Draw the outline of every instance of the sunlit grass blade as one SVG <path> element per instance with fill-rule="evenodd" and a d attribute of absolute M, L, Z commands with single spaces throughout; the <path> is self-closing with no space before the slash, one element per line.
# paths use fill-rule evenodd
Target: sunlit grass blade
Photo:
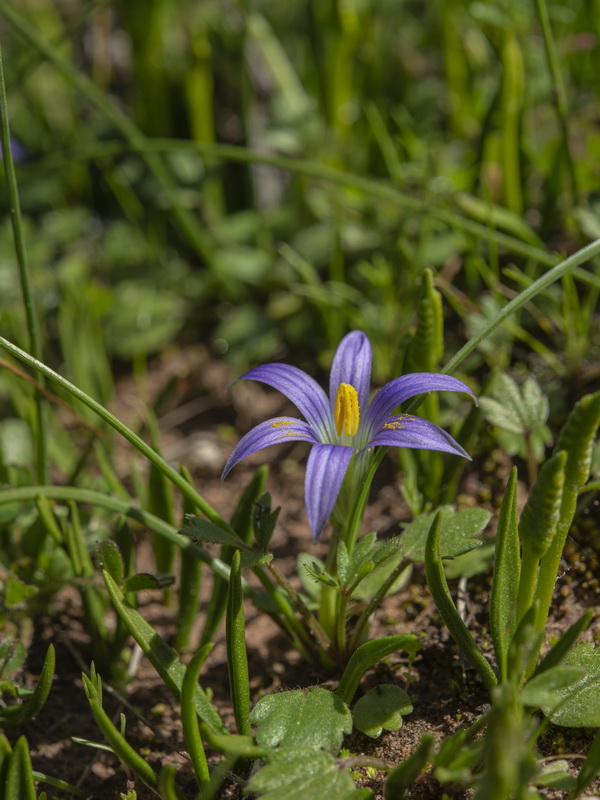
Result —
<path fill-rule="evenodd" d="M 226 530 L 231 528 L 214 509 L 196 492 L 192 486 L 151 447 L 107 409 L 76 386 L 35 358 L 4 338 L 0 336 L 0 346 L 17 358 L 28 364 L 56 383 L 71 396 L 79 400 L 94 412 L 135 447 L 140 453 L 164 475 L 212 522 Z"/>
<path fill-rule="evenodd" d="M 178 596 L 179 600 L 179 612 L 177 616 L 177 630 L 175 638 L 175 648 L 179 653 L 188 647 L 192 629 L 198 613 L 200 594 L 202 583 L 202 563 L 198 560 L 185 557 L 184 551 L 180 551 L 181 555 L 180 563 L 179 586 Z M 185 514 L 193 514 L 196 509 L 187 498 L 184 498 L 183 510 L 185 519 Z M 188 470 L 183 465 L 180 469 L 183 476 L 192 484 L 192 479 Z M 217 580 L 216 574 L 213 580 Z"/>
<path fill-rule="evenodd" d="M 100 676 L 96 674 L 93 663 L 89 677 L 82 674 L 83 687 L 95 720 L 102 733 L 111 747 L 112 752 L 148 786 L 154 790 L 158 785 L 158 777 L 146 760 L 135 751 L 116 727 L 104 710 L 102 704 L 102 685 Z"/>
<path fill-rule="evenodd" d="M 22 222 L 20 201 L 12 154 L 2 56 L 0 50 L 0 137 L 2 145 L 2 161 L 6 178 L 8 193 L 8 202 L 13 231 L 14 244 L 29 337 L 29 344 L 32 355 L 38 360 L 42 360 L 42 349 L 40 329 L 33 293 Z M 49 479 L 48 465 L 47 424 L 46 402 L 43 393 L 45 382 L 44 374 L 36 370 L 36 377 L 41 389 L 35 390 L 36 416 L 35 445 L 37 478 L 40 483 L 47 483 Z"/>
<path fill-rule="evenodd" d="M 179 698 L 185 673 L 185 667 L 175 652 L 156 631 L 138 612 L 127 603 L 123 594 L 111 576 L 106 570 L 102 570 L 102 575 L 108 592 L 117 612 L 127 626 L 129 631 L 151 662 L 169 689 Z M 216 709 L 201 688 L 197 687 L 194 698 L 194 705 L 199 717 L 212 726 L 216 731 L 225 732 L 225 728 Z"/>
<path fill-rule="evenodd" d="M 200 732 L 199 722 L 194 706 L 194 695 L 202 666 L 214 646 L 210 644 L 200 648 L 195 654 L 188 665 L 183 679 L 181 691 L 181 721 L 185 743 L 202 793 L 208 790 L 210 783 L 210 775 Z"/>
<path fill-rule="evenodd" d="M 498 521 L 495 549 L 494 576 L 490 598 L 489 618 L 491 634 L 501 681 L 507 679 L 507 659 L 508 651 L 516 623 L 516 606 L 520 569 L 520 559 L 517 517 L 517 469 L 513 467 L 504 495 Z"/>
<path fill-rule="evenodd" d="M 487 688 L 491 690 L 497 683 L 497 679 L 492 668 L 478 647 L 471 633 L 460 616 L 450 594 L 444 571 L 441 555 L 439 534 L 441 515 L 439 512 L 433 522 L 427 540 L 425 555 L 425 571 L 428 585 L 437 608 L 444 622 L 466 658 L 473 664 Z"/>

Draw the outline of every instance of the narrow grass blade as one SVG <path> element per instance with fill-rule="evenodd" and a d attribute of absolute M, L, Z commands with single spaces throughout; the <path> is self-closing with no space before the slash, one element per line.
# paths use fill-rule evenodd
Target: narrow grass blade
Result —
<path fill-rule="evenodd" d="M 40 361 L 42 357 L 42 350 L 40 328 L 32 289 L 21 215 L 19 196 L 12 155 L 2 57 L 0 49 L 0 135 L 2 146 L 2 161 L 6 177 L 10 215 L 12 225 L 16 258 L 18 263 L 20 280 L 29 336 L 29 344 L 32 355 Z M 38 482 L 47 484 L 49 480 L 48 464 L 47 423 L 46 402 L 43 393 L 45 382 L 44 374 L 36 370 L 36 377 L 40 388 L 35 391 L 37 427 L 35 434 L 36 468 Z"/>
<path fill-rule="evenodd" d="M 200 673 L 201 668 L 212 649 L 212 644 L 202 647 L 197 651 L 188 665 L 182 683 L 180 708 L 182 729 L 186 746 L 202 793 L 208 790 L 210 783 L 210 775 L 200 732 L 198 717 L 195 712 L 194 701 L 194 696 Z"/>
<path fill-rule="evenodd" d="M 245 637 L 245 626 L 243 596 L 241 585 L 240 553 L 237 549 L 232 557 L 227 606 L 226 629 L 227 658 L 231 696 L 238 733 L 243 736 L 252 734 L 250 719 L 250 690 L 248 664 Z"/>
<path fill-rule="evenodd" d="M 103 406 L 76 386 L 35 358 L 4 338 L 0 336 L 0 346 L 11 354 L 56 383 L 72 397 L 78 399 L 133 445 L 141 454 L 163 474 L 213 523 L 229 531 L 230 527 L 214 509 L 194 490 L 192 486 L 151 447 Z M 0 11 L 3 4 L 0 0 Z"/>
<path fill-rule="evenodd" d="M 115 726 L 102 707 L 102 685 L 100 677 L 96 673 L 92 663 L 91 676 L 82 675 L 83 688 L 91 708 L 95 721 L 109 744 L 113 753 L 149 787 L 156 790 L 158 783 L 158 776 L 146 761 L 134 750 L 121 733 Z"/>
<path fill-rule="evenodd" d="M 36 800 L 36 796 L 30 755 L 27 740 L 25 736 L 21 736 L 17 741 L 13 749 L 8 766 L 3 794 L 3 800 Z"/>
<path fill-rule="evenodd" d="M 185 557 L 185 552 L 181 551 L 179 583 L 179 613 L 177 617 L 177 630 L 175 638 L 175 649 L 180 652 L 188 647 L 191 633 L 198 612 L 202 579 L 202 563 L 198 560 Z M 184 497 L 183 510 L 184 516 L 195 512 L 195 508 L 188 499 Z M 188 470 L 183 465 L 180 469 L 181 474 L 192 484 L 192 479 Z"/>
<path fill-rule="evenodd" d="M 594 609 L 591 608 L 586 610 L 576 622 L 572 624 L 546 654 L 537 667 L 534 674 L 537 675 L 560 664 L 566 655 L 574 645 L 579 637 L 589 626 L 594 615 Z"/>
<path fill-rule="evenodd" d="M 497 683 L 497 679 L 490 665 L 481 652 L 458 612 L 450 594 L 443 567 L 440 550 L 439 533 L 441 516 L 439 512 L 432 524 L 427 540 L 425 556 L 425 571 L 428 585 L 437 608 L 444 622 L 463 653 L 476 669 L 488 689 L 492 689 Z"/>
<path fill-rule="evenodd" d="M 520 553 L 517 518 L 517 468 L 513 467 L 504 496 L 499 516 L 496 538 L 494 572 L 489 611 L 490 629 L 501 681 L 507 679 L 507 655 L 515 627 L 516 604 L 519 584 L 520 564 Z"/>
<path fill-rule="evenodd" d="M 120 589 L 106 570 L 101 570 L 107 590 L 119 616 L 123 620 L 129 631 L 158 672 L 166 686 L 179 698 L 185 673 L 185 666 L 180 660 L 175 652 L 154 629 L 137 611 L 129 605 Z M 194 706 L 200 718 L 206 722 L 218 732 L 227 732 L 216 709 L 201 688 L 197 686 L 194 698 Z"/>

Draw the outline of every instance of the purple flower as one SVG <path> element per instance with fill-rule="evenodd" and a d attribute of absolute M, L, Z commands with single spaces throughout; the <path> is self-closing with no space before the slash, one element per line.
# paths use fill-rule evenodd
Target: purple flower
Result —
<path fill-rule="evenodd" d="M 293 441 L 306 441 L 312 445 L 306 468 L 305 487 L 305 500 L 309 522 L 314 538 L 318 538 L 332 512 L 353 455 L 379 445 L 446 451 L 469 458 L 463 448 L 445 431 L 430 421 L 408 414 L 391 414 L 405 400 L 419 394 L 437 390 L 460 391 L 474 395 L 467 385 L 450 376 L 434 373 L 412 373 L 394 379 L 377 392 L 369 403 L 372 350 L 367 336 L 362 331 L 353 331 L 342 339 L 334 357 L 330 375 L 329 398 L 315 380 L 298 368 L 280 363 L 266 364 L 247 371 L 241 378 L 261 381 L 280 391 L 296 405 L 306 421 L 288 417 L 273 418 L 257 425 L 242 438 L 228 458 L 222 477 L 226 476 L 233 466 L 246 457 L 268 446 Z"/>

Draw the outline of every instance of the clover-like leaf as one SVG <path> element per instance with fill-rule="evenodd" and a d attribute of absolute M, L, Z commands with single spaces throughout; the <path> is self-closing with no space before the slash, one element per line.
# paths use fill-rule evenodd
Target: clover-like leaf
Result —
<path fill-rule="evenodd" d="M 354 724 L 356 728 L 370 737 L 375 738 L 381 735 L 383 729 L 394 731 L 399 729 L 402 725 L 402 716 L 411 713 L 413 709 L 412 703 L 407 693 L 398 686 L 391 684 L 381 684 L 370 691 L 358 700 L 353 709 Z"/>
<path fill-rule="evenodd" d="M 257 725 L 256 738 L 259 745 L 274 747 L 281 745 L 289 747 L 293 746 L 316 747 L 332 752 L 339 751 L 344 734 L 350 733 L 352 726 L 352 718 L 348 707 L 338 696 L 323 688 L 317 687 L 306 691 L 293 690 L 267 696 L 261 699 L 251 712 L 250 721 Z"/>
<path fill-rule="evenodd" d="M 450 506 L 445 506 L 438 510 L 441 514 L 440 529 L 440 546 L 442 558 L 452 558 L 467 552 L 479 546 L 480 542 L 475 538 L 485 528 L 492 514 L 485 509 L 477 508 L 467 509 L 457 512 Z M 403 556 L 412 561 L 424 561 L 426 539 L 437 511 L 432 513 L 420 515 L 416 520 L 406 526 L 402 536 Z"/>
<path fill-rule="evenodd" d="M 284 747 L 273 752 L 266 759 L 266 765 L 252 777 L 247 787 L 248 792 L 259 795 L 262 800 L 313 800 L 320 797 L 326 797 L 330 800 L 370 800 L 373 796 L 372 791 L 357 788 L 348 773 L 342 769 L 330 754 L 318 749 L 307 747 Z"/>

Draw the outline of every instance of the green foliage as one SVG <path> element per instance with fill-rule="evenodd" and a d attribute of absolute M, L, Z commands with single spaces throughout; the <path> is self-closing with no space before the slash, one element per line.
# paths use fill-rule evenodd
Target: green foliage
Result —
<path fill-rule="evenodd" d="M 561 664 L 565 667 L 580 668 L 580 676 L 578 680 L 572 680 L 557 688 L 555 695 L 558 699 L 551 703 L 541 703 L 544 711 L 554 723 L 568 727 L 600 727 L 600 651 L 588 643 L 582 643 L 570 651 L 562 660 Z"/>
<path fill-rule="evenodd" d="M 597 736 L 577 778 L 560 769 L 544 773 L 533 759 L 531 710 L 542 704 L 550 717 L 588 724 L 597 705 L 595 652 L 575 645 L 590 621 L 589 613 L 565 631 L 536 668 L 562 550 L 583 488 L 589 501 L 600 471 L 589 455 L 598 427 L 599 395 L 586 397 L 573 410 L 550 459 L 542 463 L 558 417 L 595 378 L 600 284 L 594 270 L 581 267 L 600 253 L 598 216 L 596 163 L 600 138 L 590 121 L 598 101 L 594 49 L 586 50 L 595 27 L 586 4 L 447 3 L 411 14 L 398 2 L 224 4 L 220 2 L 60 4 L 47 0 L 19 5 L 0 0 L 5 26 L 0 107 L 5 192 L 0 242 L 4 363 L 0 378 L 1 678 L 7 701 L 0 722 L 20 725 L 40 710 L 53 681 L 53 647 L 32 693 L 20 689 L 18 672 L 26 657 L 25 645 L 35 614 L 52 612 L 52 596 L 66 584 L 77 588 L 97 669 L 122 686 L 130 631 L 182 705 L 185 735 L 203 797 L 217 797 L 222 776 L 240 759 L 266 759 L 247 787 L 263 798 L 366 797 L 346 771 L 362 765 L 335 758 L 350 720 L 348 708 L 367 669 L 400 647 L 415 655 L 419 633 L 367 641 L 370 619 L 384 598 L 407 581 L 413 562 L 425 561 L 428 580 L 447 626 L 491 689 L 492 711 L 436 746 L 428 736 L 387 778 L 385 798 L 402 798 L 428 767 L 449 795 L 459 788 L 478 798 L 535 797 L 544 784 L 579 797 L 599 770 Z M 485 386 L 489 368 L 499 369 L 480 405 L 504 451 L 527 459 L 530 494 L 519 521 L 516 510 L 516 473 L 507 488 L 498 523 L 490 621 L 497 677 L 454 604 L 445 576 L 472 574 L 484 566 L 477 538 L 490 518 L 483 508 L 455 513 L 461 466 L 434 452 L 402 454 L 402 493 L 415 517 L 399 537 L 359 536 L 370 479 L 356 505 L 347 535 L 323 563 L 311 554 L 301 561 L 302 594 L 272 558 L 285 535 L 267 492 L 266 471 L 258 471 L 224 518 L 196 491 L 192 477 L 163 460 L 155 419 L 170 400 L 206 389 L 179 368 L 179 348 L 200 345 L 203 358 L 228 359 L 234 375 L 250 364 L 293 356 L 324 368 L 341 334 L 361 328 L 372 338 L 376 383 L 408 370 L 453 372 L 461 362 L 472 386 Z M 244 629 L 244 598 L 271 617 L 306 661 L 341 678 L 337 696 L 317 686 L 281 712 L 288 721 L 303 707 L 303 747 L 290 746 L 292 723 L 281 744 L 257 745 L 251 734 Z M 137 592 L 169 586 L 179 574 L 179 591 L 164 598 L 175 605 L 177 650 L 189 649 L 200 596 L 206 597 L 200 648 L 187 668 L 137 609 Z M 83 681 L 92 709 L 115 752 L 165 800 L 182 797 L 172 766 L 155 772 L 103 713 L 100 680 L 94 673 Z M 197 677 L 225 613 L 232 703 L 241 737 L 228 734 Z M 355 702 L 354 720 L 369 735 L 401 723 L 402 689 L 383 686 Z M 36 798 L 27 743 L 20 738 L 13 748 L 0 739 L 1 798 Z M 122 376 L 131 371 L 144 410 L 142 432 L 125 426 Z M 481 414 L 475 408 L 453 432 L 480 466 L 486 449 L 475 438 Z M 156 569 L 139 573 L 135 553 L 139 524 L 154 537 Z M 456 407 L 446 419 L 431 396 L 422 403 L 423 416 L 445 427 L 456 423 Z M 154 354 L 173 377 L 154 407 Z M 122 434 L 150 469 L 118 452 L 112 433 Z M 287 692 L 256 733 L 276 728 Z M 208 770 L 202 741 L 225 757 Z M 177 534 L 179 499 L 189 522 Z M 573 255 L 561 263 L 553 251 L 558 245 Z M 443 503 L 439 516 L 420 514 Z M 47 779 L 58 790 L 78 791 Z"/>
<path fill-rule="evenodd" d="M 335 759 L 328 753 L 321 750 L 308 747 L 283 747 L 268 755 L 267 764 L 249 781 L 248 790 L 258 795 L 263 800 L 308 800 L 324 793 L 329 797 L 345 800 L 368 800 L 374 796 L 369 790 L 358 789 L 347 772 L 339 767 Z"/>
<path fill-rule="evenodd" d="M 41 674 L 35 687 L 31 693 L 22 704 L 3 707 L 0 711 L 0 725 L 7 728 L 20 726 L 37 715 L 44 706 L 51 689 L 54 676 L 55 664 L 55 651 L 54 646 L 50 645 L 47 650 Z M 23 665 L 21 659 L 24 654 L 22 648 L 10 642 L 3 642 L 0 646 L 0 657 L 4 656 L 4 668 L 2 672 L 3 678 Z M 10 690 L 11 694 L 18 696 L 20 692 L 13 685 L 3 680 L 1 686 L 3 692 Z M 17 655 L 15 659 L 15 650 Z"/>
<path fill-rule="evenodd" d="M 465 509 L 457 512 L 452 506 L 446 506 L 441 508 L 436 512 L 421 515 L 414 521 L 405 526 L 401 539 L 404 557 L 413 561 L 425 561 L 425 555 L 427 535 L 435 518 L 439 513 L 440 521 L 440 550 L 442 558 L 453 558 L 480 546 L 479 542 L 476 538 L 489 522 L 491 515 L 487 510 L 480 508 Z"/>
<path fill-rule="evenodd" d="M 320 748 L 331 753 L 339 752 L 343 735 L 350 732 L 352 728 L 352 717 L 346 705 L 337 695 L 319 687 L 315 687 L 306 691 L 297 690 L 287 691 L 264 697 L 257 703 L 250 715 L 250 721 L 256 725 L 256 739 L 259 744 L 270 747 L 293 747 Z"/>
<path fill-rule="evenodd" d="M 371 690 L 359 699 L 354 706 L 352 713 L 353 721 L 356 728 L 372 738 L 376 738 L 381 735 L 383 729 L 393 731 L 400 729 L 402 725 L 402 717 L 412 712 L 413 706 L 409 696 L 398 686 L 391 684 L 381 684 Z"/>
<path fill-rule="evenodd" d="M 412 658 L 423 646 L 416 636 L 411 634 L 382 637 L 365 643 L 358 647 L 352 655 L 343 673 L 337 692 L 345 703 L 350 703 L 354 697 L 362 677 L 367 669 L 388 655 L 400 649 L 407 651 Z"/>

